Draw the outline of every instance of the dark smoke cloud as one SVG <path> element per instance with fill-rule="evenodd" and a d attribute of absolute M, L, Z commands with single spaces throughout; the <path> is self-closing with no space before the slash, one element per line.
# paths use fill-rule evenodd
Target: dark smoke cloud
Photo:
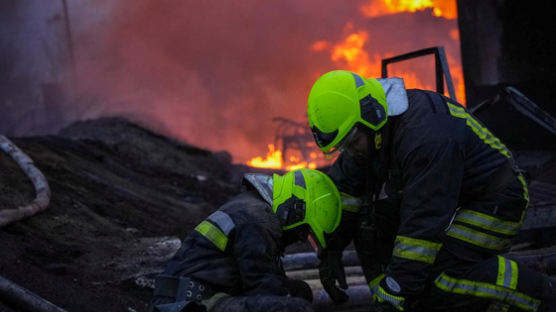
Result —
<path fill-rule="evenodd" d="M 139 0 L 130 1 L 86 0 L 69 0 L 69 6 L 76 48 L 77 76 L 69 85 L 73 96 L 69 108 L 78 117 L 97 117 L 103 115 L 132 115 L 154 126 L 159 125 L 171 134 L 189 143 L 214 150 L 228 150 L 234 157 L 234 162 L 243 162 L 252 157 L 266 154 L 266 145 L 274 141 L 275 124 L 270 119 L 279 115 L 305 123 L 306 98 L 311 85 L 320 74 L 339 66 L 330 60 L 330 52 L 312 52 L 311 45 L 318 40 L 326 40 L 333 44 L 343 41 L 348 32 L 346 24 L 351 23 L 354 30 L 369 31 L 369 40 L 365 46 L 370 55 L 399 54 L 437 44 L 447 46 L 448 53 L 459 54 L 457 43 L 447 33 L 457 25 L 457 21 L 434 17 L 429 10 L 415 14 L 405 13 L 370 19 L 363 16 L 358 9 L 363 1 L 272 0 L 203 1 Z"/>
<path fill-rule="evenodd" d="M 319 1 L 134 1 L 132 8 L 122 0 L 112 11 L 110 20 L 81 30 L 77 37 L 82 85 L 89 92 L 104 94 L 102 101 L 106 112 L 138 112 L 164 121 L 173 134 L 193 144 L 217 150 L 224 149 L 231 151 L 237 160 L 244 161 L 258 153 L 265 154 L 267 144 L 272 142 L 275 128 L 271 120 L 273 116 L 285 116 L 303 121 L 306 93 L 315 74 L 322 71 L 322 64 L 330 65 L 327 55 L 313 55 L 309 49 L 315 39 L 336 37 L 350 16 L 357 16 L 357 6 L 347 6 L 340 2 L 324 5 Z"/>

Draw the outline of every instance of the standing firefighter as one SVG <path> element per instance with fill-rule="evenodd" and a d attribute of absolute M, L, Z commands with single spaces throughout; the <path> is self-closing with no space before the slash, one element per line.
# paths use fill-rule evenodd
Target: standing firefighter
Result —
<path fill-rule="evenodd" d="M 461 105 L 437 93 L 417 89 L 406 90 L 402 78 L 367 79 L 349 71 L 332 71 L 319 78 L 311 89 L 308 100 L 308 119 L 317 144 L 325 154 L 343 151 L 328 172 L 342 194 L 344 214 L 342 223 L 334 236 L 328 241 L 329 247 L 320 253 L 320 274 L 323 285 L 336 304 L 347 300 L 347 296 L 335 283 L 346 289 L 340 251 L 353 239 L 377 309 L 407 311 L 423 310 L 470 311 L 555 311 L 548 301 L 556 301 L 556 284 L 547 277 L 521 266 L 500 255 L 507 252 L 522 223 L 529 200 L 525 180 L 517 168 L 510 152 L 493 134 Z"/>
<path fill-rule="evenodd" d="M 326 247 L 325 233 L 332 233 L 340 223 L 341 211 L 340 195 L 333 182 L 324 173 L 314 170 L 302 169 L 280 176 L 275 174 L 271 176 L 247 174 L 244 181 L 249 190 L 233 198 L 196 227 L 184 241 L 180 249 L 170 261 L 163 273 L 156 280 L 152 305 L 154 311 L 170 312 L 189 311 L 261 311 L 265 312 L 282 311 L 311 311 L 312 292 L 306 282 L 288 279 L 285 275 L 280 258 L 286 246 L 308 236 L 322 248 Z"/>

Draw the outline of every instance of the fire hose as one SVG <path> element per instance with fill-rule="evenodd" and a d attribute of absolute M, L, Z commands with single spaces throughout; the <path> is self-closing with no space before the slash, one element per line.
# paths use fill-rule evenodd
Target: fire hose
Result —
<path fill-rule="evenodd" d="M 32 216 L 47 208 L 50 201 L 51 192 L 48 184 L 44 176 L 39 169 L 36 168 L 31 158 L 21 151 L 16 145 L 3 135 L 0 135 L 0 148 L 14 159 L 27 176 L 32 182 L 35 189 L 36 197 L 30 204 L 16 208 L 11 208 L 0 210 L 0 227 L 2 227 L 25 218 Z M 20 309 L 28 311 L 49 312 L 62 312 L 66 311 L 30 291 L 1 276 L 0 277 L 0 301 L 4 302 L 8 302 Z"/>
<path fill-rule="evenodd" d="M 0 276 L 0 302 L 8 302 L 19 310 L 39 312 L 65 312 L 66 310 L 60 308 L 30 291 Z"/>
<path fill-rule="evenodd" d="M 0 135 L 0 148 L 14 159 L 32 182 L 35 189 L 36 197 L 32 202 L 24 206 L 0 210 L 0 227 L 7 225 L 20 220 L 34 215 L 42 211 L 47 208 L 50 201 L 50 196 L 51 194 L 49 186 L 44 176 L 40 170 L 36 168 L 31 158 L 21 151 L 16 145 L 3 135 Z"/>

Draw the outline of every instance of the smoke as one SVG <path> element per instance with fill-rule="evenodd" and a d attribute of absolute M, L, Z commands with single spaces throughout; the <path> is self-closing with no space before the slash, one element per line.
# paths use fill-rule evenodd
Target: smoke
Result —
<path fill-rule="evenodd" d="M 44 83 L 54 82 L 61 74 L 58 69 L 64 66 L 64 49 L 60 46 L 66 42 L 57 40 L 64 34 L 60 33 L 61 16 L 58 14 L 60 3 L 40 5 L 31 1 L 4 0 L 0 4 L 0 132 L 5 133 L 14 128 L 22 126 L 31 127 L 30 122 L 35 123 L 35 113 L 43 109 L 41 101 L 41 89 Z"/>
<path fill-rule="evenodd" d="M 266 1 L 250 0 L 224 1 L 206 0 L 202 1 L 140 0 L 129 1 L 95 0 L 69 0 L 68 4 L 75 45 L 76 74 L 68 84 L 72 99 L 66 108 L 79 118 L 112 115 L 134 116 L 153 126 L 160 125 L 171 135 L 194 145 L 213 150 L 227 150 L 234 156 L 234 162 L 243 162 L 257 155 L 264 155 L 268 144 L 274 141 L 275 124 L 271 121 L 273 117 L 282 116 L 306 123 L 306 98 L 311 85 L 318 76 L 327 71 L 348 66 L 340 61 L 333 61 L 329 50 L 314 51 L 313 43 L 326 40 L 331 45 L 343 41 L 350 32 L 361 30 L 369 33 L 364 48 L 374 60 L 434 45 L 444 45 L 451 56 L 459 63 L 459 45 L 450 35 L 450 31 L 457 28 L 457 20 L 434 16 L 430 10 L 368 18 L 362 12 L 360 7 L 370 1 L 352 1 L 282 0 Z M 376 67 L 375 76 L 381 71 Z"/>

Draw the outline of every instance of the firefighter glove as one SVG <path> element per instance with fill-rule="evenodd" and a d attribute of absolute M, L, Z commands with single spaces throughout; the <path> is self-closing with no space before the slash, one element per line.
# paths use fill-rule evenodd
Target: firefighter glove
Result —
<path fill-rule="evenodd" d="M 305 299 L 309 302 L 313 302 L 313 294 L 311 289 L 309 285 L 305 282 L 301 280 L 296 280 L 288 278 L 284 280 L 284 284 L 288 291 L 291 296 Z"/>
<path fill-rule="evenodd" d="M 323 287 L 335 304 L 341 304 L 346 302 L 349 298 L 344 290 L 348 288 L 345 275 L 345 272 L 342 260 L 342 251 L 327 251 L 321 257 L 319 265 L 319 275 Z"/>
<path fill-rule="evenodd" d="M 384 311 L 404 311 L 405 298 L 399 295 L 401 289 L 398 283 L 392 277 L 382 274 L 371 281 L 369 284 L 371 290 L 373 302 L 380 305 Z"/>

